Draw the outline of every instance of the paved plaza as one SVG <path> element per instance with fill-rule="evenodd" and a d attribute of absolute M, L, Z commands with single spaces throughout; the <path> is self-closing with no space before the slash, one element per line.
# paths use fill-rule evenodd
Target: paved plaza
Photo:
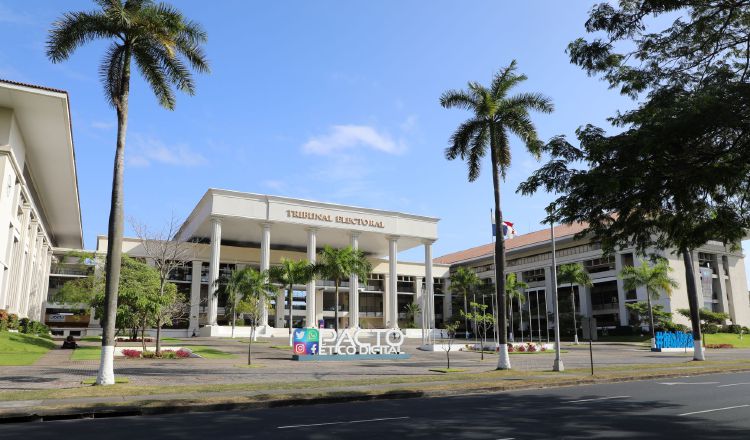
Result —
<path fill-rule="evenodd" d="M 434 368 L 445 368 L 447 355 L 443 352 L 425 352 L 417 349 L 420 340 L 407 340 L 403 348 L 412 358 L 404 360 L 371 360 L 336 362 L 299 362 L 291 360 L 291 350 L 274 348 L 288 344 L 287 338 L 266 339 L 253 345 L 253 361 L 257 368 L 247 368 L 247 339 L 189 338 L 180 343 L 173 341 L 165 342 L 165 346 L 204 346 L 232 354 L 230 358 L 213 359 L 197 358 L 161 360 L 116 358 L 115 371 L 117 375 L 127 377 L 130 383 L 136 385 L 181 385 L 292 382 L 315 380 L 352 380 L 387 376 L 394 377 L 422 376 L 428 374 L 442 374 L 429 371 Z M 3 367 L 0 371 L 0 390 L 55 389 L 81 387 L 81 380 L 96 376 L 99 360 L 72 361 L 70 350 L 51 350 L 32 366 Z M 593 343 L 594 368 L 650 364 L 688 364 L 692 359 L 692 353 L 654 353 L 642 344 L 630 343 Z M 497 357 L 493 354 L 485 354 L 485 360 L 481 362 L 479 352 L 451 351 L 451 367 L 463 369 L 467 372 L 482 372 L 494 369 Z M 511 354 L 512 367 L 517 371 L 546 371 L 551 370 L 554 352 L 534 354 Z M 567 369 L 586 369 L 590 367 L 588 343 L 579 345 L 563 344 L 563 360 Z M 750 349 L 726 349 L 722 350 L 707 350 L 707 360 L 750 360 Z M 93 342 L 82 342 L 83 346 L 98 346 Z"/>

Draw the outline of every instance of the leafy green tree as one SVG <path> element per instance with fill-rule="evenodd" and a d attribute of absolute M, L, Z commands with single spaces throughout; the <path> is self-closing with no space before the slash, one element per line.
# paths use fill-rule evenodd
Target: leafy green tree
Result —
<path fill-rule="evenodd" d="M 508 273 L 506 277 L 505 289 L 508 302 L 508 306 L 510 321 L 511 335 L 515 329 L 513 322 L 512 304 L 514 299 L 519 303 L 519 310 L 522 339 L 523 341 L 523 314 L 520 305 L 526 302 L 526 296 L 524 293 L 526 288 L 528 288 L 528 284 L 518 279 L 515 273 Z"/>
<path fill-rule="evenodd" d="M 469 82 L 467 90 L 448 90 L 441 96 L 440 103 L 445 108 L 459 108 L 472 112 L 473 116 L 459 126 L 451 137 L 450 146 L 445 150 L 445 155 L 448 160 L 459 158 L 467 161 L 469 181 L 475 181 L 480 173 L 482 159 L 489 148 L 493 183 L 495 224 L 500 232 L 503 221 L 500 199 L 500 178 L 504 178 L 510 163 L 510 134 L 515 135 L 523 141 L 528 151 L 538 157 L 542 146 L 529 114 L 532 110 L 547 113 L 552 112 L 553 106 L 549 98 L 537 93 L 524 93 L 508 96 L 510 89 L 527 79 L 525 75 L 516 74 L 516 64 L 515 59 L 509 66 L 499 72 L 494 78 L 489 88 L 475 82 Z M 507 352 L 507 330 L 504 268 L 505 270 L 505 247 L 503 234 L 498 232 L 495 244 L 495 278 L 500 332 L 500 352 L 497 369 L 510 369 L 510 359 Z"/>
<path fill-rule="evenodd" d="M 339 308 L 339 290 L 342 280 L 349 278 L 351 274 L 355 274 L 361 279 L 366 279 L 372 270 L 372 266 L 365 256 L 364 252 L 354 249 L 350 246 L 338 249 L 326 245 L 319 255 L 315 270 L 323 278 L 334 281 L 335 291 L 335 329 L 338 334 L 339 322 L 338 316 Z M 398 326 L 397 322 L 393 325 Z"/>
<path fill-rule="evenodd" d="M 484 351 L 487 338 L 487 331 L 493 327 L 495 323 L 495 319 L 492 313 L 487 313 L 488 305 L 472 302 L 471 305 L 473 311 L 467 314 L 461 311 L 462 316 L 463 316 L 474 323 L 480 337 L 480 357 L 482 361 L 484 358 Z"/>
<path fill-rule="evenodd" d="M 623 281 L 623 288 L 626 290 L 634 290 L 640 287 L 645 287 L 647 291 L 647 301 L 649 316 L 649 324 L 652 340 L 652 346 L 655 342 L 655 334 L 654 317 L 651 300 L 658 300 L 662 292 L 670 297 L 673 289 L 679 286 L 677 282 L 669 276 L 669 272 L 673 270 L 665 259 L 660 259 L 651 267 L 647 261 L 643 261 L 640 267 L 626 266 L 621 270 L 620 277 Z"/>
<path fill-rule="evenodd" d="M 226 283 L 224 290 L 227 295 L 227 299 L 225 307 L 225 314 L 231 314 L 231 320 L 232 326 L 231 337 L 234 337 L 237 315 L 247 312 L 250 307 L 249 303 L 243 299 L 247 289 L 247 284 L 251 282 L 253 278 L 252 268 L 245 268 L 243 269 L 235 269 L 226 280 L 221 280 Z M 216 284 L 219 284 L 219 279 Z"/>
<path fill-rule="evenodd" d="M 474 271 L 465 267 L 458 267 L 456 271 L 450 275 L 450 289 L 454 294 L 459 295 L 463 298 L 463 308 L 462 315 L 464 318 L 466 333 L 465 338 L 468 339 L 468 333 L 469 329 L 468 322 L 468 295 L 478 289 L 482 282 Z"/>
<path fill-rule="evenodd" d="M 631 311 L 637 316 L 638 326 L 648 324 L 656 328 L 668 330 L 674 326 L 672 322 L 672 314 L 663 310 L 663 306 L 659 305 L 652 305 L 646 302 L 625 303 L 626 308 Z"/>
<path fill-rule="evenodd" d="M 118 334 L 129 329 L 133 338 L 137 337 L 138 330 L 140 331 L 145 351 L 145 330 L 159 321 L 166 322 L 165 312 L 173 309 L 173 305 L 180 300 L 176 286 L 172 283 L 167 283 L 162 287 L 158 271 L 152 267 L 124 254 L 121 260 L 121 275 L 118 289 L 120 293 L 115 319 L 115 325 Z M 105 283 L 100 273 L 95 273 L 87 277 L 72 280 L 64 284 L 54 297 L 55 302 L 71 304 L 84 304 L 94 309 L 96 316 L 102 316 L 106 308 Z"/>
<path fill-rule="evenodd" d="M 94 40 L 103 39 L 111 41 L 99 69 L 107 101 L 117 112 L 117 139 L 114 165 L 110 214 L 108 226 L 107 269 L 105 284 L 106 310 L 103 316 L 102 359 L 96 383 L 100 385 L 114 385 L 113 358 L 115 327 L 123 230 L 123 182 L 124 154 L 128 115 L 128 105 L 131 75 L 131 61 L 135 60 L 136 65 L 158 99 L 161 106 L 171 110 L 175 107 L 174 87 L 191 95 L 194 93 L 194 84 L 189 66 L 200 72 L 207 72 L 209 68 L 201 46 L 206 40 L 206 34 L 197 23 L 186 19 L 179 11 L 169 5 L 146 0 L 96 0 L 99 10 L 67 13 L 52 25 L 47 43 L 47 56 L 55 64 L 68 59 L 77 48 Z"/>
<path fill-rule="evenodd" d="M 559 284 L 569 284 L 571 301 L 574 340 L 574 344 L 579 344 L 578 335 L 578 327 L 576 317 L 575 296 L 574 285 L 578 285 L 584 287 L 589 287 L 593 285 L 591 278 L 581 263 L 574 263 L 572 264 L 565 264 L 558 267 L 557 279 Z"/>
<path fill-rule="evenodd" d="M 693 269 L 692 252 L 710 240 L 719 240 L 734 246 L 743 238 L 750 222 L 750 139 L 746 130 L 750 115 L 750 43 L 750 34 L 746 32 L 750 11 L 749 0 L 718 2 L 698 2 L 687 0 L 621 0 L 618 4 L 602 3 L 591 9 L 585 30 L 600 35 L 592 40 L 578 39 L 569 45 L 570 60 L 592 75 L 601 75 L 613 87 L 634 98 L 648 91 L 647 98 L 634 110 L 611 118 L 620 133 L 608 137 L 599 127 L 587 126 L 576 132 L 582 147 L 576 149 L 559 136 L 547 146 L 552 160 L 519 188 L 526 195 L 541 187 L 564 194 L 557 201 L 563 222 L 585 222 L 589 225 L 580 235 L 588 234 L 601 242 L 605 250 L 633 246 L 644 256 L 648 248 L 675 249 L 683 257 L 695 348 L 694 360 L 703 360 L 698 291 Z M 579 169 L 582 162 L 589 169 Z"/>
<path fill-rule="evenodd" d="M 306 260 L 293 260 L 282 258 L 279 266 L 271 267 L 269 271 L 270 275 L 272 281 L 287 287 L 289 308 L 288 312 L 289 334 L 292 335 L 293 319 L 292 313 L 293 307 L 293 286 L 296 285 L 306 284 L 315 278 L 315 266 Z M 281 313 L 282 307 L 281 303 L 276 305 L 277 313 Z M 313 325 L 313 323 L 308 323 L 308 327 Z"/>
<path fill-rule="evenodd" d="M 451 323 L 447 321 L 444 325 L 445 333 L 446 337 L 442 341 L 445 348 L 447 359 L 447 370 L 450 370 L 450 354 L 452 347 L 452 343 L 455 338 L 457 330 L 460 325 L 460 321 L 456 321 Z"/>
<path fill-rule="evenodd" d="M 252 345 L 256 338 L 256 330 L 263 315 L 263 310 L 267 301 L 271 299 L 278 289 L 270 280 L 268 271 L 258 271 L 252 268 L 247 268 L 242 270 L 243 274 L 241 280 L 238 295 L 241 295 L 242 308 L 250 318 L 251 322 L 251 337 L 249 338 L 248 355 L 248 365 L 252 365 Z"/>

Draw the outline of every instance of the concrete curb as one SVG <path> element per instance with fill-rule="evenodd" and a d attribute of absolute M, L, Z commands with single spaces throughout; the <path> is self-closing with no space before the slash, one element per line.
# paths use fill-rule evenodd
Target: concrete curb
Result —
<path fill-rule="evenodd" d="M 28 411 L 8 411 L 0 412 L 0 424 L 35 422 L 61 420 L 122 417 L 222 411 L 235 411 L 295 406 L 400 399 L 443 397 L 538 389 L 625 382 L 657 379 L 746 372 L 750 371 L 750 366 L 746 368 L 733 368 L 716 371 L 656 373 L 637 376 L 627 376 L 611 378 L 578 378 L 546 384 L 542 383 L 513 385 L 511 382 L 481 389 L 414 391 L 400 390 L 386 391 L 376 394 L 357 394 L 353 392 L 321 397 L 317 396 L 306 398 L 302 397 L 251 402 L 240 402 L 186 403 L 192 399 L 175 400 L 176 406 L 142 406 L 147 402 L 154 402 L 145 395 L 134 395 L 129 404 L 113 406 L 105 403 L 83 404 L 79 407 L 67 408 L 33 408 Z M 411 384 L 398 384 L 406 386 Z"/>

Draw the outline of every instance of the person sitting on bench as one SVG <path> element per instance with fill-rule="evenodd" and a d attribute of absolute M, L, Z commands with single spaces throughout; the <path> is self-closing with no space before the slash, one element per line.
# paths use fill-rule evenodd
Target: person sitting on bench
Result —
<path fill-rule="evenodd" d="M 62 349 L 75 349 L 77 348 L 77 344 L 74 339 L 73 336 L 69 335 L 65 340 L 62 345 Z"/>

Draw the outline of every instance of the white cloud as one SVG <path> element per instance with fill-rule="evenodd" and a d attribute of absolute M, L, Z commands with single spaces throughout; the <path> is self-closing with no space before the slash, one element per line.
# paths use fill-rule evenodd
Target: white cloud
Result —
<path fill-rule="evenodd" d="M 127 163 L 132 166 L 141 167 L 149 166 L 153 163 L 158 163 L 175 166 L 190 167 L 201 165 L 208 161 L 199 153 L 192 151 L 188 145 L 184 144 L 179 144 L 172 146 L 167 145 L 162 141 L 150 136 L 143 136 L 139 134 L 132 134 L 132 141 L 128 146 Z"/>
<path fill-rule="evenodd" d="M 277 191 L 282 191 L 286 186 L 285 182 L 278 180 L 266 180 L 262 182 L 262 185 L 270 189 Z"/>
<path fill-rule="evenodd" d="M 364 125 L 337 125 L 330 128 L 329 134 L 311 137 L 303 146 L 303 151 L 310 154 L 329 155 L 334 153 L 357 148 L 369 148 L 390 154 L 400 154 L 407 148 L 403 139 L 395 140 L 386 133 L 378 132 L 375 128 Z"/>
<path fill-rule="evenodd" d="M 94 122 L 91 122 L 91 126 L 96 129 L 103 130 L 107 130 L 111 129 L 116 125 L 112 122 L 96 121 L 92 121 Z"/>

